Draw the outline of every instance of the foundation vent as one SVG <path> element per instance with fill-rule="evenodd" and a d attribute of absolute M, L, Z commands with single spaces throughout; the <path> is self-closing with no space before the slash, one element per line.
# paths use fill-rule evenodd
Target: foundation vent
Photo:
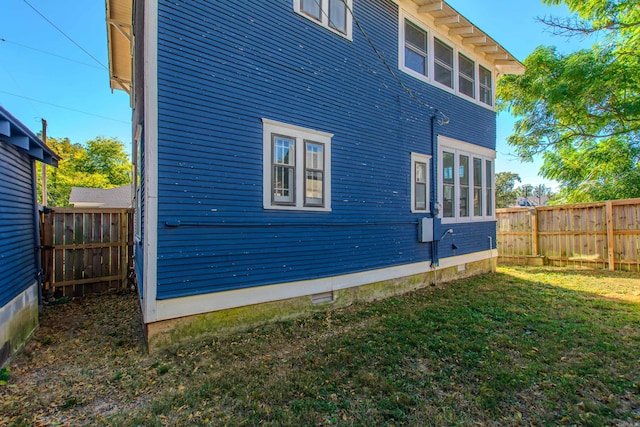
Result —
<path fill-rule="evenodd" d="M 334 300 L 334 294 L 332 290 L 328 292 L 315 294 L 311 296 L 311 301 L 313 305 L 315 305 L 327 303 L 332 303 Z"/>

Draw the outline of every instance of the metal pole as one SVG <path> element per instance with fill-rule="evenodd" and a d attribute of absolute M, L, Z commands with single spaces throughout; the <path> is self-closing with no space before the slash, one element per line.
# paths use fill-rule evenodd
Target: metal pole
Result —
<path fill-rule="evenodd" d="M 42 206 L 47 206 L 47 167 L 46 163 L 42 162 Z M 41 119 L 42 123 L 43 142 L 47 145 L 47 122 L 45 119 Z"/>

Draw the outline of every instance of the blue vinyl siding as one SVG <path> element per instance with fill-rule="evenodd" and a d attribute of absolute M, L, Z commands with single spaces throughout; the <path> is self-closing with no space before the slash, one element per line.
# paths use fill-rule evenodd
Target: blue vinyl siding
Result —
<path fill-rule="evenodd" d="M 159 182 L 158 255 L 158 295 L 160 299 L 351 273 L 430 260 L 430 245 L 417 242 L 417 220 L 421 215 L 411 213 L 410 152 L 431 155 L 431 112 L 406 94 L 355 27 L 351 42 L 295 14 L 290 2 L 255 2 L 159 1 L 158 94 L 159 103 L 158 178 Z M 332 144 L 331 213 L 270 211 L 262 209 L 262 117 L 333 134 Z M 445 112 L 451 121 L 445 126 L 436 125 L 436 133 L 492 149 L 495 143 L 495 113 L 396 70 L 399 77 L 425 102 Z M 354 12 L 392 68 L 397 69 L 398 8 L 392 1 L 354 0 Z M 487 236 L 495 236 L 495 222 L 452 226 L 458 255 L 489 249 Z M 441 244 L 440 257 L 452 256 L 450 236 Z M 180 227 L 167 227 L 179 221 Z"/>
<path fill-rule="evenodd" d="M 4 306 L 34 283 L 36 279 L 36 270 L 34 246 L 35 226 L 34 222 L 35 208 L 33 202 L 32 177 L 32 160 L 12 145 L 0 141 L 0 249 L 0 306 Z"/>

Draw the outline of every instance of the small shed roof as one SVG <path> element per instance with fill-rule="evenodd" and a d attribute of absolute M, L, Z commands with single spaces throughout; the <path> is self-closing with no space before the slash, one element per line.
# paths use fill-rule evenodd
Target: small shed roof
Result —
<path fill-rule="evenodd" d="M 0 105 L 0 140 L 15 146 L 33 158 L 47 164 L 57 167 L 60 158 L 35 134 L 21 122 L 17 119 L 3 107 Z"/>
<path fill-rule="evenodd" d="M 130 184 L 123 186 L 109 189 L 78 187 L 72 187 L 69 199 L 69 203 L 74 205 L 74 207 L 97 208 L 130 208 L 132 205 L 132 188 Z"/>

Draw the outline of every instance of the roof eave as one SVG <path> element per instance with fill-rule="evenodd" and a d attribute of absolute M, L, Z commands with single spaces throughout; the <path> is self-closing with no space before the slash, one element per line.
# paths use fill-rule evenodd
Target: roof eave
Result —
<path fill-rule="evenodd" d="M 112 90 L 122 90 L 126 92 L 131 96 L 132 85 L 133 31 L 132 0 L 105 0 L 106 4 L 106 23 L 108 50 L 110 85 Z"/>
<path fill-rule="evenodd" d="M 16 147 L 26 153 L 31 157 L 44 163 L 57 167 L 60 157 L 56 154 L 33 132 L 4 108 L 0 105 L 0 139 Z"/>
<path fill-rule="evenodd" d="M 523 74 L 525 70 L 525 66 L 518 60 L 506 49 L 492 38 L 481 30 L 444 1 L 436 0 L 412 0 L 418 7 L 418 13 L 430 16 L 436 26 L 446 30 L 447 34 L 451 37 L 457 37 L 462 44 L 467 46 L 477 54 L 484 57 L 488 62 L 493 64 L 496 69 L 502 74 Z"/>

